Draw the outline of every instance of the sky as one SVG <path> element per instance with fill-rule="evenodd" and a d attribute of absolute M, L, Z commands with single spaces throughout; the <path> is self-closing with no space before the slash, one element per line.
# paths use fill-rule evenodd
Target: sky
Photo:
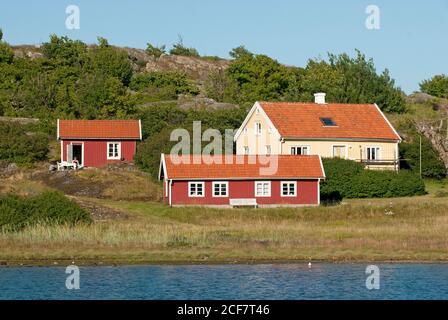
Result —
<path fill-rule="evenodd" d="M 100 35 L 114 45 L 141 48 L 146 48 L 147 42 L 158 45 L 166 44 L 168 48 L 182 36 L 185 46 L 197 48 L 202 55 L 215 55 L 226 58 L 232 48 L 242 45 L 254 53 L 266 54 L 284 64 L 304 67 L 310 58 L 326 58 L 328 52 L 354 55 L 356 48 L 374 60 L 378 73 L 387 67 L 398 85 L 408 94 L 419 89 L 419 82 L 436 74 L 448 73 L 448 0 L 429 0 L 425 1 L 407 0 L 338 0 L 315 0 L 311 1 L 289 0 L 148 0 L 109 1 L 101 0 L 43 0 L 34 2 L 21 0 L 8 1 L 2 0 L 0 4 L 0 26 L 3 30 L 4 40 L 12 44 L 38 44 L 48 40 L 50 34 L 64 35 L 93 44 Z M 71 4 L 79 7 L 79 29 L 66 29 L 67 16 L 66 9 Z M 368 29 L 365 23 L 370 15 L 365 9 L 370 5 L 375 5 L 379 10 L 379 29 Z"/>

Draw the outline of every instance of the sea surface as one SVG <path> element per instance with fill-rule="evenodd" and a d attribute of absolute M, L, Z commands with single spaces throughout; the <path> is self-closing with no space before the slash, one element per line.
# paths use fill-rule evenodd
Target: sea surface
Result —
<path fill-rule="evenodd" d="M 313 299 L 448 299 L 448 264 L 378 264 L 366 273 L 367 264 L 347 264 L 313 263 L 310 268 L 307 263 L 299 264 L 224 265 L 166 265 L 98 267 L 79 267 L 79 289 L 75 289 L 77 283 L 72 279 L 77 273 L 62 267 L 0 267 L 0 299 L 190 299 L 290 299 L 294 300 Z"/>

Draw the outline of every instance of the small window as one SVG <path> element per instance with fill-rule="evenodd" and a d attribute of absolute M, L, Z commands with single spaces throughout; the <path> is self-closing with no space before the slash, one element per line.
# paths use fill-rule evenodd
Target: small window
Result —
<path fill-rule="evenodd" d="M 204 197 L 204 182 L 189 182 L 189 197 Z"/>
<path fill-rule="evenodd" d="M 281 182 L 281 196 L 284 197 L 295 197 L 297 194 L 297 183 L 294 181 L 283 181 L 285 182 Z"/>
<path fill-rule="evenodd" d="M 255 125 L 255 134 L 257 135 L 261 135 L 262 129 L 261 124 L 260 122 L 256 122 Z"/>
<path fill-rule="evenodd" d="M 121 143 L 117 142 L 109 142 L 107 145 L 107 159 L 112 159 L 117 160 L 121 159 Z"/>
<path fill-rule="evenodd" d="M 325 126 L 337 126 L 337 125 L 333 120 L 332 118 L 320 118 L 320 120 L 323 124 Z"/>
<path fill-rule="evenodd" d="M 213 197 L 227 197 L 228 195 L 228 182 L 213 182 Z"/>
<path fill-rule="evenodd" d="M 373 160 L 371 161 L 379 160 L 380 158 L 380 148 L 378 147 L 368 147 L 366 148 L 367 154 L 367 160 Z"/>
<path fill-rule="evenodd" d="M 310 147 L 308 146 L 295 146 L 291 147 L 291 155 L 309 155 Z"/>
<path fill-rule="evenodd" d="M 243 147 L 244 155 L 249 155 L 249 147 L 248 146 L 245 146 Z"/>
<path fill-rule="evenodd" d="M 347 150 L 345 145 L 335 145 L 331 147 L 333 148 L 332 149 L 333 157 L 345 159 L 346 158 L 346 154 Z"/>
<path fill-rule="evenodd" d="M 269 181 L 259 181 L 255 182 L 255 196 L 258 197 L 270 197 L 271 195 L 271 182 Z"/>
<path fill-rule="evenodd" d="M 266 145 L 265 148 L 266 155 L 271 155 L 271 146 L 270 145 Z"/>

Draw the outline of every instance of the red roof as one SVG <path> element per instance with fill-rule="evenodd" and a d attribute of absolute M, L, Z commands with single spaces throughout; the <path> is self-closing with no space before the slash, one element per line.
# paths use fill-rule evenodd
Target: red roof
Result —
<path fill-rule="evenodd" d="M 327 104 L 305 103 L 265 102 L 259 103 L 282 137 L 289 138 L 320 138 L 327 139 L 336 138 L 400 140 L 400 138 L 383 114 L 375 104 L 339 104 L 331 103 Z M 324 126 L 320 118 L 331 118 L 336 124 L 336 126 Z"/>
<path fill-rule="evenodd" d="M 185 156 L 189 163 L 181 163 L 169 155 L 162 154 L 161 166 L 165 166 L 166 171 L 165 178 L 174 180 L 179 179 L 205 179 L 223 179 L 227 180 L 246 179 L 278 179 L 282 178 L 286 179 L 303 178 L 325 178 L 325 174 L 323 168 L 320 157 L 316 155 L 305 156 L 293 155 L 275 155 L 259 157 L 255 156 L 239 156 L 235 155 L 223 156 L 216 156 L 216 160 L 221 160 L 221 163 L 211 163 L 212 156 Z M 273 170 L 264 172 L 263 169 L 269 168 L 269 164 L 265 159 L 270 159 Z M 228 156 L 232 161 L 226 160 Z M 200 163 L 194 163 L 197 159 Z M 277 165 L 274 164 L 277 158 Z"/>
<path fill-rule="evenodd" d="M 140 120 L 58 120 L 58 139 L 122 139 L 141 140 L 141 135 Z"/>

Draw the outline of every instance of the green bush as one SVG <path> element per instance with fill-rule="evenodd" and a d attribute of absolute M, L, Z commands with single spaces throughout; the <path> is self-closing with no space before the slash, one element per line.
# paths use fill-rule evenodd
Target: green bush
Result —
<path fill-rule="evenodd" d="M 425 178 L 430 178 L 441 179 L 446 178 L 447 170 L 437 151 L 434 149 L 429 139 L 422 137 L 422 176 Z M 420 171 L 420 143 L 418 137 L 414 135 L 412 141 L 400 144 L 400 158 L 404 160 L 401 162 L 402 168 L 409 169 L 417 173 Z"/>
<path fill-rule="evenodd" d="M 382 198 L 412 196 L 425 194 L 425 189 L 424 182 L 414 172 L 407 170 L 402 170 L 398 172 L 393 171 L 365 170 L 362 164 L 352 161 L 340 159 L 324 159 L 323 162 L 327 178 L 321 185 L 321 197 L 323 201 L 334 201 L 335 194 L 343 198 Z"/>
<path fill-rule="evenodd" d="M 27 164 L 46 159 L 48 151 L 48 145 L 49 141 L 47 135 L 41 132 L 27 132 L 24 127 L 16 123 L 4 122 L 0 122 L 0 160 L 4 160 L 21 164 Z"/>
<path fill-rule="evenodd" d="M 176 94 L 190 94 L 195 95 L 199 93 L 199 89 L 193 84 L 189 81 L 185 74 L 177 72 L 148 72 L 150 73 L 139 74 L 133 77 L 129 86 L 131 90 L 138 91 L 154 88 L 161 90 L 162 89 L 170 89 L 173 94 L 172 98 L 176 98 Z"/>
<path fill-rule="evenodd" d="M 73 226 L 78 223 L 85 222 L 91 222 L 90 214 L 74 202 L 58 192 L 46 192 L 40 195 L 32 197 L 20 197 L 13 195 L 4 196 L 0 198 L 0 231 L 19 231 L 25 227 L 38 224 L 51 225 L 65 224 Z"/>

